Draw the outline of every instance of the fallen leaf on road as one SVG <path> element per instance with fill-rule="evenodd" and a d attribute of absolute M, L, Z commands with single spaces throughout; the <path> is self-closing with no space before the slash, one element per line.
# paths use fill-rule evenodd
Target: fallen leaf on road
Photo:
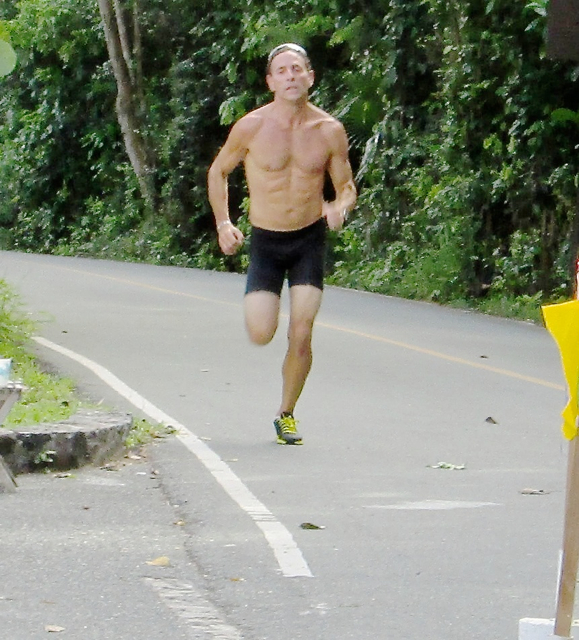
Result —
<path fill-rule="evenodd" d="M 46 625 L 45 627 L 45 631 L 51 633 L 56 633 L 64 631 L 65 629 L 66 628 L 54 625 Z"/>
<path fill-rule="evenodd" d="M 120 463 L 116 462 L 118 463 L 112 463 L 104 464 L 106 465 L 99 467 L 103 470 L 110 471 L 119 471 L 120 469 Z"/>
<path fill-rule="evenodd" d="M 489 423 L 490 424 L 498 424 L 498 422 L 491 416 L 490 416 L 486 418 L 485 422 Z"/>
<path fill-rule="evenodd" d="M 527 488 L 520 491 L 521 495 L 546 495 L 550 493 L 550 492 L 540 489 L 535 489 Z"/>
<path fill-rule="evenodd" d="M 310 530 L 318 530 L 325 529 L 325 526 L 317 525 L 309 522 L 305 522 L 300 525 L 301 529 Z"/>
<path fill-rule="evenodd" d="M 430 468 L 436 469 L 455 470 L 463 470 L 466 468 L 464 464 L 462 465 L 457 465 L 445 462 L 440 462 L 435 465 L 426 465 Z"/>
<path fill-rule="evenodd" d="M 151 561 L 147 561 L 147 564 L 152 566 L 156 566 L 165 567 L 170 566 L 170 562 L 169 558 L 165 556 L 161 556 Z"/>

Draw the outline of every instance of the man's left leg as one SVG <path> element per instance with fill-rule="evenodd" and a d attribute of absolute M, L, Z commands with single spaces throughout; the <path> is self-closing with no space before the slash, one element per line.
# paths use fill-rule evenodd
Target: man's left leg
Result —
<path fill-rule="evenodd" d="M 278 415 L 283 418 L 290 415 L 293 420 L 293 412 L 311 368 L 312 360 L 312 336 L 314 321 L 320 307 L 322 296 L 322 290 L 314 286 L 308 285 L 295 285 L 290 288 L 290 318 L 288 332 L 288 347 L 282 369 L 282 398 Z M 292 443 L 301 443 L 301 438 L 291 437 Z"/>

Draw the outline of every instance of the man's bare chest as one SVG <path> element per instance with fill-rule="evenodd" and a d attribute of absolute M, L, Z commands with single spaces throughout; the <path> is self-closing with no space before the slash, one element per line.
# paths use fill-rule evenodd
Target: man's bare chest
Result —
<path fill-rule="evenodd" d="M 254 165 L 263 171 L 276 172 L 293 169 L 297 169 L 308 174 L 314 174 L 324 172 L 330 155 L 330 151 L 326 140 L 317 127 L 313 127 L 293 129 L 278 129 L 263 127 L 251 141 L 248 150 L 248 155 Z"/>

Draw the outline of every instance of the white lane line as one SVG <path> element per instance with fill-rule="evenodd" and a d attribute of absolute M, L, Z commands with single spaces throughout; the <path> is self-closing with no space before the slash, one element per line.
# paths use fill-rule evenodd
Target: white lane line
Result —
<path fill-rule="evenodd" d="M 37 343 L 72 359 L 86 367 L 155 422 L 171 425 L 178 430 L 177 438 L 191 451 L 213 476 L 230 497 L 249 515 L 261 530 L 273 552 L 284 577 L 314 577 L 309 567 L 288 529 L 276 519 L 263 503 L 259 501 L 223 460 L 203 441 L 187 428 L 155 406 L 101 365 L 75 352 L 41 337 L 34 337 Z"/>
<path fill-rule="evenodd" d="M 203 637 L 211 637 L 215 640 L 241 640 L 242 636 L 235 628 L 223 621 L 217 609 L 204 598 L 200 594 L 192 585 L 173 579 L 162 579 L 144 578 L 145 582 L 155 590 L 165 605 L 174 612 L 184 625 L 193 630 L 195 638 L 199 638 L 201 633 Z"/>

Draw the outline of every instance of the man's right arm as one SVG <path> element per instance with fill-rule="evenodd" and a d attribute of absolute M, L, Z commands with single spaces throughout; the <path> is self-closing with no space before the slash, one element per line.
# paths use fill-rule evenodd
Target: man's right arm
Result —
<path fill-rule="evenodd" d="M 233 126 L 227 140 L 210 167 L 207 180 L 209 201 L 215 217 L 219 245 L 224 254 L 233 255 L 243 243 L 244 237 L 240 230 L 231 223 L 229 215 L 228 194 L 228 176 L 243 160 L 247 152 L 246 135 L 247 126 L 242 119 Z"/>

